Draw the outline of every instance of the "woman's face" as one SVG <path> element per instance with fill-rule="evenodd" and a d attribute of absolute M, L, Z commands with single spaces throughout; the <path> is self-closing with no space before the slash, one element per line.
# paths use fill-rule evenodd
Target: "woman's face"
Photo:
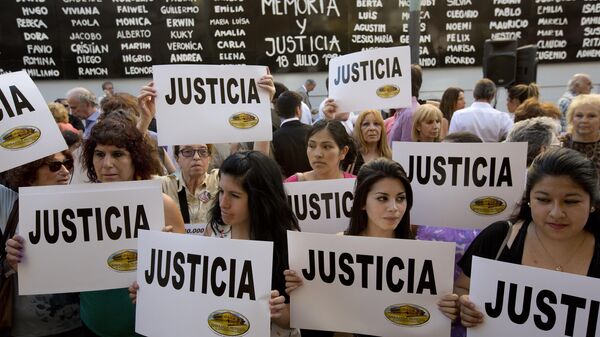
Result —
<path fill-rule="evenodd" d="M 112 145 L 107 145 L 97 144 L 93 156 L 93 164 L 97 177 L 100 182 L 130 181 L 134 179 L 135 171 L 130 152 L 124 148 L 122 148 Z"/>
<path fill-rule="evenodd" d="M 65 158 L 65 155 L 59 152 L 54 154 L 47 162 L 36 171 L 35 178 L 32 182 L 32 186 L 61 185 L 65 185 L 69 183 L 71 178 L 71 171 L 73 167 L 73 160 Z"/>
<path fill-rule="evenodd" d="M 368 113 L 363 120 L 360 126 L 361 133 L 363 138 L 367 144 L 375 144 L 379 142 L 381 137 L 382 125 L 378 124 L 375 118 L 372 113 Z"/>
<path fill-rule="evenodd" d="M 465 107 L 465 101 L 464 92 L 459 92 L 459 95 L 456 102 L 454 111 L 462 109 Z"/>
<path fill-rule="evenodd" d="M 421 121 L 417 129 L 419 132 L 419 141 L 424 142 L 432 142 L 439 138 L 441 124 L 441 120 L 434 117 L 430 117 Z"/>
<path fill-rule="evenodd" d="M 369 233 L 381 233 L 383 237 L 388 235 L 395 230 L 404 215 L 407 207 L 406 192 L 405 187 L 399 179 L 389 178 L 383 178 L 372 185 L 371 189 L 367 195 L 366 202 L 364 208 L 367 214 L 368 220 L 368 229 Z"/>
<path fill-rule="evenodd" d="M 517 108 L 521 103 L 518 98 L 513 98 L 507 97 L 507 106 L 508 112 L 513 113 L 515 112 Z"/>
<path fill-rule="evenodd" d="M 340 161 L 344 159 L 348 149 L 347 147 L 340 149 L 331 134 L 327 129 L 322 129 L 314 134 L 308 141 L 307 154 L 311 167 L 316 171 L 324 171 L 339 170 Z"/>
<path fill-rule="evenodd" d="M 244 227 L 249 228 L 250 218 L 248 203 L 248 195 L 236 177 L 225 174 L 222 174 L 219 183 L 219 204 L 221 211 L 221 216 L 224 223 L 233 226 Z"/>
<path fill-rule="evenodd" d="M 589 216 L 591 207 L 590 195 L 577 184 L 569 176 L 546 176 L 533 186 L 530 196 L 530 203 L 532 218 L 539 233 L 544 233 L 544 235 L 553 239 L 570 239 L 581 233 L 584 228 Z"/>
<path fill-rule="evenodd" d="M 572 116 L 572 121 L 573 131 L 574 135 L 581 137 L 597 137 L 600 129 L 600 107 L 596 107 L 591 104 L 586 104 L 578 106 L 574 112 Z"/>
<path fill-rule="evenodd" d="M 177 158 L 177 162 L 181 169 L 184 175 L 193 178 L 203 176 L 207 172 L 211 159 L 211 155 L 208 146 L 205 144 L 194 144 L 192 145 L 182 145 Z"/>

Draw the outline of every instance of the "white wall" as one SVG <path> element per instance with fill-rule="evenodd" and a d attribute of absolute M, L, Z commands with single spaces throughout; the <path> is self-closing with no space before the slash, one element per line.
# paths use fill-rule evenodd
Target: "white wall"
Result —
<path fill-rule="evenodd" d="M 566 89 L 566 83 L 574 73 L 586 73 L 591 75 L 595 85 L 593 92 L 599 93 L 600 79 L 600 60 L 596 62 L 542 65 L 538 65 L 538 84 L 541 89 L 542 100 L 556 102 Z M 472 89 L 476 81 L 483 76 L 482 67 L 466 67 L 460 68 L 425 69 L 421 94 L 421 98 L 440 98 L 444 90 L 450 86 L 462 87 L 465 91 L 468 105 L 472 100 Z M 66 92 L 71 88 L 78 86 L 86 87 L 101 96 L 101 83 L 105 80 L 38 80 L 36 83 L 47 101 L 51 101 L 58 97 L 64 97 Z M 312 105 L 318 105 L 326 96 L 325 80 L 327 73 L 295 73 L 293 74 L 275 74 L 275 80 L 283 83 L 294 90 L 303 84 L 305 79 L 311 78 L 317 81 L 317 86 L 311 97 Z M 116 91 L 122 91 L 137 94 L 140 88 L 149 79 L 112 79 Z M 497 108 L 505 110 L 506 93 L 504 89 L 499 89 Z"/>

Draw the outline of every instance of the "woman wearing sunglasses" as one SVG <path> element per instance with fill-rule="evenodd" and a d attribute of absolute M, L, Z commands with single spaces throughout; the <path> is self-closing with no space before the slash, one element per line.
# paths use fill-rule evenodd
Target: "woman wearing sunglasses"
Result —
<path fill-rule="evenodd" d="M 161 180 L 163 192 L 172 198 L 179 206 L 185 223 L 199 224 L 203 224 L 207 223 L 207 215 L 218 193 L 219 169 L 208 170 L 215 150 L 212 144 L 192 144 L 190 145 L 178 145 L 174 146 L 174 155 L 180 170 L 171 175 L 158 177 Z"/>
<path fill-rule="evenodd" d="M 53 294 L 29 296 L 18 296 L 17 287 L 15 287 L 13 310 L 13 320 L 10 335 L 15 337 L 26 336 L 51 336 L 58 335 L 67 337 L 82 336 L 81 322 L 79 312 L 79 298 L 77 293 L 63 294 Z M 70 151 L 66 150 L 18 167 L 8 171 L 6 176 L 9 187 L 16 190 L 20 187 L 55 185 L 65 185 L 70 182 L 73 165 L 73 158 Z M 22 254 L 21 248 L 22 237 L 15 236 L 7 242 L 7 260 L 10 266 L 0 266 L 4 268 L 11 268 L 15 273 L 17 270 L 17 262 Z M 7 233 L 12 237 L 12 233 Z"/>

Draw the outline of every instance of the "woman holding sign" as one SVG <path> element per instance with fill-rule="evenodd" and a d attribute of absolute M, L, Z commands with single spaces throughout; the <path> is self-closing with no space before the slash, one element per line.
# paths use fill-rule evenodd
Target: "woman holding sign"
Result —
<path fill-rule="evenodd" d="M 410 211 L 413 201 L 413 196 L 410 183 L 404 170 L 400 164 L 386 158 L 379 158 L 363 165 L 357 177 L 349 228 L 342 234 L 349 235 L 387 238 L 412 239 L 410 220 Z M 458 296 L 451 294 L 442 297 L 437 305 L 443 314 L 453 320 L 457 318 L 458 313 L 457 302 Z M 303 282 L 299 274 L 291 270 L 284 271 L 286 283 L 286 291 L 289 293 L 299 287 Z"/>
<path fill-rule="evenodd" d="M 15 282 L 13 312 L 13 321 L 11 331 L 11 336 L 49 336 L 59 334 L 66 337 L 77 336 L 82 336 L 81 323 L 79 315 L 79 300 L 77 294 L 57 294 L 22 296 L 18 296 L 16 279 Z M 57 185 L 64 185 L 69 184 L 73 167 L 73 158 L 70 151 L 66 150 L 15 168 L 7 172 L 7 184 L 15 190 L 19 187 Z M 7 255 L 7 261 L 12 269 L 16 272 L 23 255 L 23 237 L 16 235 L 7 241 L 6 249 Z M 1 273 L 4 278 L 5 273 Z"/>
<path fill-rule="evenodd" d="M 545 151 L 536 158 L 528 170 L 526 188 L 519 212 L 509 223 L 505 221 L 493 223 L 481 232 L 471 245 L 459 263 L 463 271 L 455 283 L 455 290 L 460 296 L 462 325 L 472 327 L 484 322 L 484 314 L 469 299 L 468 294 L 470 286 L 471 266 L 471 259 L 473 255 L 501 261 L 593 277 L 600 278 L 600 245 L 596 237 L 600 234 L 598 205 L 600 201 L 597 174 L 593 163 L 576 151 L 563 148 L 556 148 Z"/>
<path fill-rule="evenodd" d="M 392 154 L 390 147 L 387 142 L 387 136 L 385 130 L 384 121 L 379 110 L 365 110 L 360 113 L 356 121 L 353 133 L 355 141 L 358 146 L 358 150 L 355 160 L 350 166 L 346 168 L 346 171 L 356 175 L 363 164 L 377 158 L 385 157 L 391 159 Z"/>
<path fill-rule="evenodd" d="M 345 178 L 351 178 L 355 176 L 342 170 L 342 162 L 348 163 L 353 161 L 355 154 L 355 148 L 353 140 L 348 134 L 343 126 L 339 121 L 325 120 L 320 120 L 313 125 L 311 130 L 307 133 L 307 155 L 311 166 L 313 170 L 301 173 L 297 173 L 287 178 L 284 182 L 293 182 Z"/>

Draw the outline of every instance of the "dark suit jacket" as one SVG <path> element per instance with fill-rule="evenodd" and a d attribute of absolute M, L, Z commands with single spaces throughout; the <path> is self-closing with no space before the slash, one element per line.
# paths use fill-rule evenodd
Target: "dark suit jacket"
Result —
<path fill-rule="evenodd" d="M 301 97 L 303 102 L 312 110 L 312 108 L 309 97 L 308 92 L 304 89 L 303 85 L 296 90 L 296 91 Z"/>
<path fill-rule="evenodd" d="M 306 136 L 311 127 L 296 120 L 295 120 L 284 123 L 280 129 L 274 132 L 272 141 L 274 157 L 280 166 L 283 174 L 286 178 L 298 172 L 304 172 L 312 170 L 306 152 L 307 149 Z"/>

